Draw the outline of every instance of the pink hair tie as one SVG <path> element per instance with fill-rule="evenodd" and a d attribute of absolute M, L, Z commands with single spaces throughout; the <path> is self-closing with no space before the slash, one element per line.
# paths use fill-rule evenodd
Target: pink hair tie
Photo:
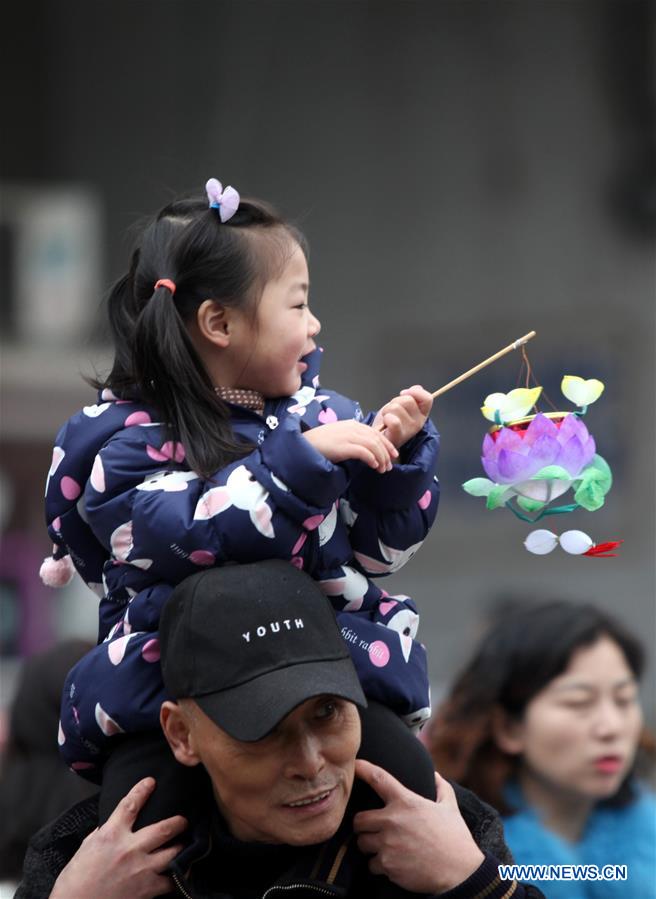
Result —
<path fill-rule="evenodd" d="M 162 287 L 167 288 L 173 296 L 176 291 L 176 285 L 172 280 L 164 278 L 157 281 L 154 286 L 154 291 Z"/>
<path fill-rule="evenodd" d="M 240 200 L 240 194 L 233 188 L 229 185 L 223 190 L 221 182 L 214 178 L 210 178 L 206 184 L 206 189 L 208 201 L 210 207 L 218 210 L 221 222 L 225 222 L 233 216 L 238 208 Z"/>

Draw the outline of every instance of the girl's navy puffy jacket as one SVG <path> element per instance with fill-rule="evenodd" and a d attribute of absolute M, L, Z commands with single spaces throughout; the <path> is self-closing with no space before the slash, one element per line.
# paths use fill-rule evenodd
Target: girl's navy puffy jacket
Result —
<path fill-rule="evenodd" d="M 263 415 L 231 405 L 233 431 L 255 448 L 206 480 L 189 471 L 182 446 L 167 440 L 153 410 L 136 401 L 119 399 L 107 390 L 65 424 L 58 435 L 46 489 L 46 519 L 58 555 L 69 552 L 77 571 L 100 598 L 99 645 L 72 670 L 65 687 L 59 740 L 67 764 L 94 780 L 98 777 L 112 734 L 157 728 L 161 701 L 166 698 L 161 678 L 157 634 L 160 611 L 174 585 L 203 566 L 282 558 L 310 573 L 330 597 L 366 694 L 392 707 L 411 725 L 422 722 L 430 713 L 425 649 L 413 639 L 419 623 L 415 605 L 408 596 L 390 596 L 370 579 L 396 571 L 417 551 L 436 515 L 440 487 L 435 476 L 439 437 L 430 422 L 404 446 L 394 470 L 381 475 L 359 462 L 333 464 L 302 438 L 303 431 L 332 421 L 364 418 L 357 402 L 318 386 L 319 350 L 309 355 L 301 389 L 291 398 L 267 400 Z"/>

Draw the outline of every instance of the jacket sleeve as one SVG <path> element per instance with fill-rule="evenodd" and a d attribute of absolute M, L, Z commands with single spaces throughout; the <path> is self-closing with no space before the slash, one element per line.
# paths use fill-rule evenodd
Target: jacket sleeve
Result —
<path fill-rule="evenodd" d="M 392 573 L 402 567 L 416 552 L 427 535 L 437 513 L 439 498 L 439 483 L 435 474 L 439 450 L 439 435 L 431 422 L 427 421 L 422 430 L 403 447 L 398 461 L 390 472 L 381 474 L 362 466 L 355 470 L 345 498 L 340 504 L 340 512 L 350 529 L 350 541 L 358 564 L 367 575 L 376 577 Z M 374 420 L 370 415 L 367 423 Z"/>
<path fill-rule="evenodd" d="M 47 825 L 30 838 L 24 861 L 22 879 L 14 895 L 14 899 L 48 899 L 58 876 L 79 848 L 83 840 L 98 824 L 97 807 L 98 803 L 97 796 L 79 803 L 63 814 L 55 821 Z"/>
<path fill-rule="evenodd" d="M 502 878 L 499 873 L 499 860 L 486 852 L 484 860 L 478 869 L 474 872 L 463 882 L 450 890 L 439 894 L 439 899 L 512 899 L 546 899 L 541 891 L 532 885 L 524 885 L 514 880 Z"/>
<path fill-rule="evenodd" d="M 14 899 L 48 899 L 53 888 L 59 872 L 51 870 L 51 866 L 47 864 L 45 854 L 28 845 L 25 857 L 23 877 L 14 895 Z"/>
<path fill-rule="evenodd" d="M 181 445 L 159 444 L 159 430 L 135 427 L 119 431 L 98 453 L 85 494 L 86 515 L 93 532 L 118 563 L 139 568 L 141 586 L 148 582 L 151 569 L 153 580 L 175 583 L 202 566 L 232 561 L 241 563 L 264 558 L 289 558 L 307 520 L 326 515 L 349 484 L 345 467 L 331 464 L 302 437 L 297 419 L 290 416 L 257 448 L 243 458 L 224 467 L 206 481 L 185 468 Z"/>

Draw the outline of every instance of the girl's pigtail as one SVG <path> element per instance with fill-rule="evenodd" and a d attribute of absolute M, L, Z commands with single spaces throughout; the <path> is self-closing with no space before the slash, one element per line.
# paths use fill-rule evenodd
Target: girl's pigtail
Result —
<path fill-rule="evenodd" d="M 118 395 L 134 389 L 133 357 L 131 349 L 132 339 L 140 310 L 134 295 L 134 274 L 139 263 L 140 253 L 138 248 L 133 254 L 129 271 L 115 282 L 108 293 L 106 301 L 107 313 L 115 351 L 112 369 L 105 379 L 93 378 L 87 379 L 90 384 L 98 389 L 109 388 Z"/>
<path fill-rule="evenodd" d="M 189 466 L 203 477 L 210 477 L 221 467 L 248 452 L 249 447 L 236 441 L 232 433 L 228 407 L 218 397 L 189 336 L 183 320 L 176 307 L 171 290 L 166 285 L 160 284 L 144 307 L 137 321 L 133 338 L 135 378 L 144 399 L 158 409 L 173 439 L 179 441 L 183 446 Z"/>

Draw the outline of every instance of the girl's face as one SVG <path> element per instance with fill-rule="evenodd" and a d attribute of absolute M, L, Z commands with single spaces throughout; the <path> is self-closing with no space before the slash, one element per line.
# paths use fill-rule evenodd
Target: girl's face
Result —
<path fill-rule="evenodd" d="M 235 386 L 258 391 L 267 397 L 291 396 L 300 388 L 302 375 L 308 366 L 301 359 L 317 347 L 313 338 L 320 332 L 320 321 L 308 310 L 309 276 L 306 258 L 301 248 L 294 243 L 293 251 L 280 275 L 265 285 L 254 321 L 247 313 L 237 313 L 231 339 L 231 348 L 237 363 L 235 367 Z"/>
<path fill-rule="evenodd" d="M 590 646 L 581 647 L 574 653 L 566 670 L 547 685 L 528 703 L 521 723 L 510 726 L 512 734 L 509 738 L 516 741 L 511 751 L 521 753 L 521 774 L 554 793 L 596 801 L 612 796 L 617 790 L 633 763 L 642 726 L 642 714 L 638 699 L 636 681 L 619 646 L 609 637 L 603 636 Z"/>

